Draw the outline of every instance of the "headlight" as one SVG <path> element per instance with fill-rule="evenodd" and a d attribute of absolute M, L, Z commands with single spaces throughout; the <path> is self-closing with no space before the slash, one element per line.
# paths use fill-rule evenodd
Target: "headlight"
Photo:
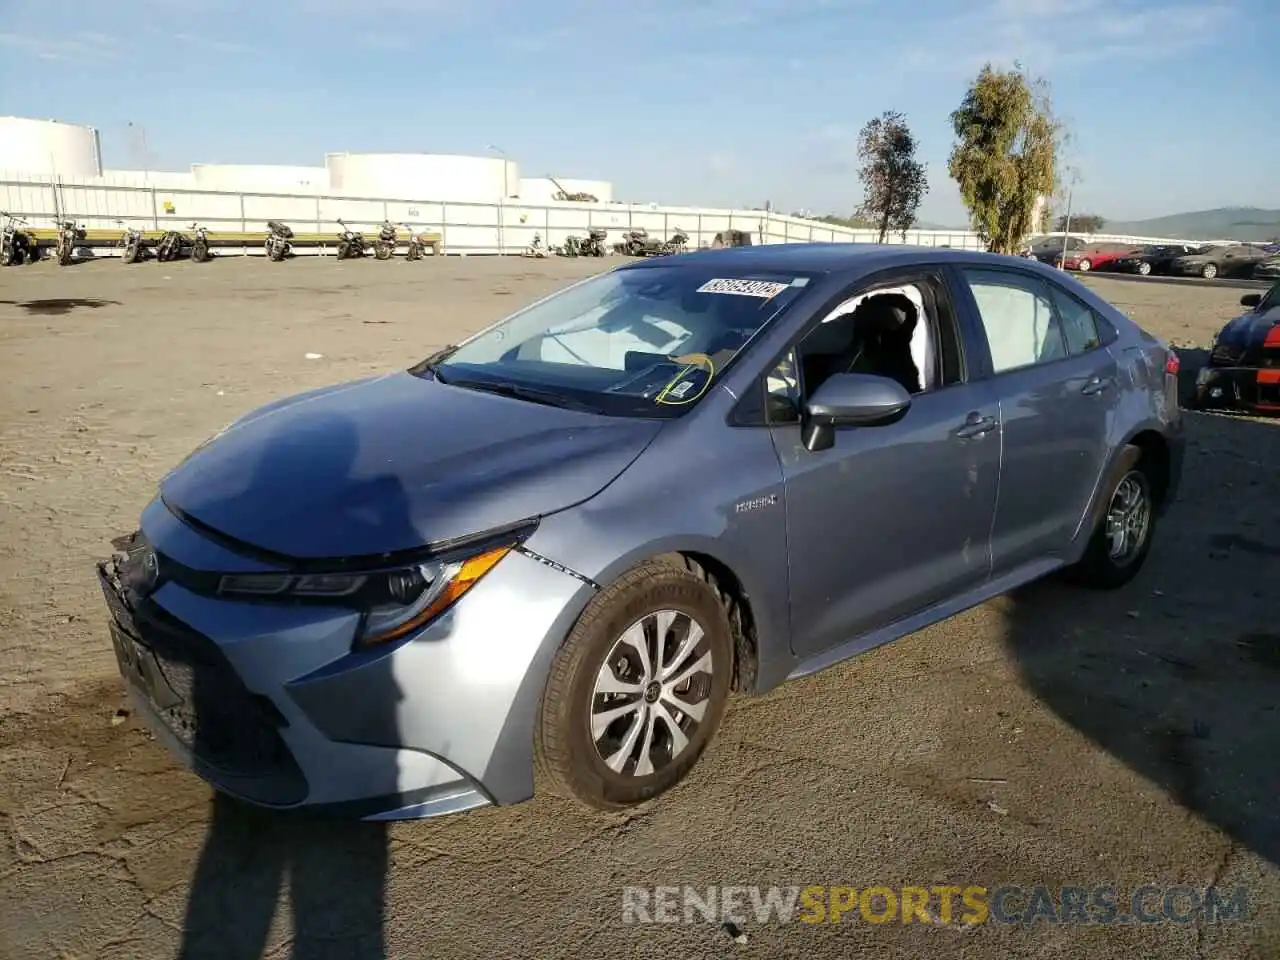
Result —
<path fill-rule="evenodd" d="M 516 545 L 515 541 L 458 559 L 436 560 L 377 572 L 297 574 L 287 572 L 259 574 L 229 574 L 221 577 L 217 593 L 228 598 L 262 601 L 329 604 L 359 610 L 363 614 L 356 642 L 359 647 L 367 647 L 399 639 L 431 622 L 455 604 Z"/>

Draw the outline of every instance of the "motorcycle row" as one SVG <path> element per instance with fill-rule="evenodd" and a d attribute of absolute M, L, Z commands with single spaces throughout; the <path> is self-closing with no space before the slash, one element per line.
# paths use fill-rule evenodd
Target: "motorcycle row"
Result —
<path fill-rule="evenodd" d="M 168 262 L 184 258 L 201 263 L 212 259 L 213 253 L 206 228 L 196 223 L 189 224 L 188 232 L 168 229 L 154 245 L 149 245 L 140 229 L 117 219 L 124 231 L 116 243 L 123 263 L 131 264 L 152 256 L 159 262 Z M 376 238 L 371 241 L 340 219 L 336 256 L 339 260 L 369 256 L 382 260 L 392 259 L 398 246 L 399 235 L 396 227 L 388 221 L 382 225 Z M 29 225 L 25 219 L 0 211 L 4 220 L 0 241 L 0 267 L 38 261 L 42 257 L 35 237 L 22 227 Z M 76 250 L 85 246 L 87 239 L 85 227 L 70 220 L 56 220 L 57 233 L 54 254 L 61 265 L 74 263 Z M 294 234 L 291 228 L 279 221 L 269 221 L 263 249 L 268 259 L 278 262 L 292 255 Z M 407 259 L 415 262 L 423 257 L 428 241 L 422 234 L 416 233 L 406 224 L 409 235 Z"/>
<path fill-rule="evenodd" d="M 649 237 L 645 229 L 638 228 L 627 231 L 622 241 L 613 244 L 613 252 L 620 255 L 636 257 L 663 256 L 683 253 L 688 249 L 689 235 L 677 227 L 671 238 L 664 241 Z M 607 255 L 606 244 L 607 230 L 594 228 L 589 230 L 586 238 L 569 236 L 563 245 L 549 250 L 543 245 L 540 234 L 535 233 L 533 240 L 525 252 L 526 256 L 545 257 L 550 252 L 563 257 L 603 257 Z"/>

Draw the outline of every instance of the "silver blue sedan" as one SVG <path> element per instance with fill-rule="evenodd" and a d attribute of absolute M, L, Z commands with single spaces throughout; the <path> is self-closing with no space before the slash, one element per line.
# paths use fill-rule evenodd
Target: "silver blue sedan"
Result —
<path fill-rule="evenodd" d="M 635 262 L 569 287 L 405 371 L 312 391 L 254 411 L 211 438 L 166 476 L 133 535 L 99 569 L 120 669 L 137 708 L 170 749 L 218 789 L 261 806 L 324 810 L 373 820 L 429 816 L 531 798 L 535 781 L 601 809 L 625 807 L 654 798 L 684 778 L 710 743 L 731 695 L 751 696 L 834 664 L 1057 570 L 1090 587 L 1120 588 L 1142 568 L 1158 519 L 1175 497 L 1183 457 L 1176 354 L 1078 282 L 1032 260 L 941 249 L 826 244 L 743 247 Z"/>

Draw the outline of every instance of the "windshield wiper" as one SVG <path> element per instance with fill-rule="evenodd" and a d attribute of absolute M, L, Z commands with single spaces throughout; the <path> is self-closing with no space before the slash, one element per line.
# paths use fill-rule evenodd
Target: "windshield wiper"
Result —
<path fill-rule="evenodd" d="M 451 379 L 449 385 L 511 397 L 549 406 L 596 414 L 601 412 L 598 407 L 565 395 L 517 384 Z"/>
<path fill-rule="evenodd" d="M 411 368 L 408 372 L 416 376 L 422 376 L 429 373 L 442 383 L 446 382 L 440 375 L 438 366 L 458 349 L 458 345 L 451 344 L 444 347 Z"/>

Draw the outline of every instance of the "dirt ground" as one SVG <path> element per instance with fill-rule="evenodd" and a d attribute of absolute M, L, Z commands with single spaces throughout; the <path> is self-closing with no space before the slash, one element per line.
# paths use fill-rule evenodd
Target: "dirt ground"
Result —
<path fill-rule="evenodd" d="M 627 816 L 598 816 L 556 799 L 389 827 L 274 817 L 218 802 L 126 716 L 92 565 L 114 536 L 131 531 L 164 470 L 233 418 L 274 397 L 376 371 L 400 368 L 600 263 L 452 258 L 416 264 L 306 260 L 280 264 L 230 258 L 207 265 L 37 264 L 0 273 L 0 958 L 317 957 L 968 957 L 1278 957 L 1280 940 L 1280 423 L 1191 413 L 1183 490 L 1138 581 L 1114 595 L 1082 593 L 1044 582 L 759 699 L 736 700 L 716 741 L 689 781 L 668 797 Z M 624 924 L 623 886 L 871 884 L 1113 886 L 1126 893 L 1144 884 L 1249 887 L 1248 922 L 1073 925 L 870 924 L 852 914 L 839 924 L 747 923 L 742 944 L 714 923 Z M 1091 278 L 1089 283 L 1155 333 L 1201 348 L 1237 306 L 1241 290 Z"/>

